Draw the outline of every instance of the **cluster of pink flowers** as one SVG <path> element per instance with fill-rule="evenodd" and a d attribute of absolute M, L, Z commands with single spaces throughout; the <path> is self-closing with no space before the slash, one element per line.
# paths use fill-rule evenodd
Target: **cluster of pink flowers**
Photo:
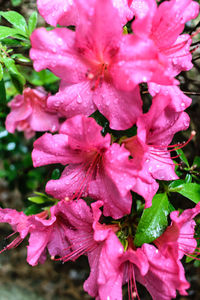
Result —
<path fill-rule="evenodd" d="M 18 235 L 4 250 L 18 245 L 30 233 L 27 259 L 28 263 L 34 265 L 45 262 L 47 249 L 51 257 L 59 257 L 62 261 L 74 260 L 81 255 L 87 255 L 91 269 L 90 277 L 84 282 L 84 289 L 97 300 L 122 300 L 122 285 L 128 282 L 131 299 L 135 296 L 139 298 L 136 286 L 136 280 L 146 287 L 154 300 L 169 300 L 176 297 L 176 291 L 185 296 L 189 285 L 185 277 L 181 259 L 186 254 L 190 255 L 195 251 L 197 243 L 194 237 L 195 227 L 194 217 L 200 213 L 200 204 L 183 212 L 173 211 L 170 215 L 171 222 L 162 235 L 150 244 L 144 243 L 140 248 L 134 245 L 134 227 L 131 209 L 133 201 L 131 191 L 144 198 L 146 208 L 151 207 L 153 198 L 159 187 L 157 180 L 174 180 L 178 178 L 175 172 L 175 165 L 170 154 L 174 148 L 170 144 L 175 133 L 187 129 L 189 125 L 189 117 L 185 110 L 191 103 L 191 99 L 184 95 L 178 86 L 179 82 L 175 77 L 181 72 L 192 68 L 190 48 L 191 38 L 188 34 L 181 34 L 187 21 L 196 17 L 200 11 L 197 2 L 190 0 L 175 0 L 165 1 L 159 5 L 153 0 L 37 0 L 40 13 L 49 24 L 63 26 L 50 30 L 43 28 L 36 29 L 31 36 L 32 47 L 30 54 L 36 71 L 48 69 L 61 79 L 59 90 L 55 95 L 47 95 L 44 91 L 25 89 L 23 95 L 16 96 L 10 103 L 11 111 L 6 120 L 7 131 L 14 133 L 15 129 L 24 131 L 27 138 L 33 137 L 35 131 L 44 131 L 57 132 L 56 134 L 46 133 L 35 141 L 32 156 L 34 167 L 52 164 L 61 164 L 65 167 L 59 179 L 49 181 L 46 186 L 46 192 L 58 200 L 55 205 L 37 215 L 27 216 L 22 212 L 9 209 L 0 209 L 0 222 L 8 222 Z M 101 133 L 102 128 L 90 115 L 97 110 L 106 117 L 112 130 L 125 130 L 135 125 L 138 133 L 131 137 L 114 141 L 110 133 L 104 137 Z M 143 113 L 140 83 L 146 83 L 152 98 L 152 103 L 147 113 Z M 132 19 L 132 34 L 123 34 L 123 26 Z M 75 25 L 75 31 L 66 27 L 70 25 Z M 86 198 L 92 200 L 89 206 Z"/>

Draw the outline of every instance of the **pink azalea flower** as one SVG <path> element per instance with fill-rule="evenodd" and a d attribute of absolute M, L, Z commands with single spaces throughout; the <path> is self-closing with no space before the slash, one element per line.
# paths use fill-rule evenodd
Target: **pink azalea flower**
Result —
<path fill-rule="evenodd" d="M 172 99 L 171 101 L 173 106 L 176 111 L 176 112 L 180 112 L 184 110 L 191 105 L 192 99 L 188 97 L 182 92 L 178 86 L 166 86 L 160 85 L 153 83 L 149 83 L 148 85 L 148 89 L 150 93 L 153 97 L 157 95 L 158 94 L 170 97 Z"/>
<path fill-rule="evenodd" d="M 73 0 L 37 0 L 37 5 L 40 15 L 44 18 L 47 23 L 53 26 L 55 26 L 58 24 L 62 26 L 76 25 L 78 22 L 78 11 L 76 5 L 75 5 Z"/>
<path fill-rule="evenodd" d="M 108 300 L 106 299 L 115 300 L 122 300 L 122 285 L 128 283 L 128 290 L 131 300 L 134 292 L 139 298 L 137 291 L 136 282 L 136 272 L 139 272 L 143 277 L 147 273 L 149 268 L 148 261 L 142 250 L 139 247 L 136 251 L 130 248 L 127 251 L 117 252 L 119 246 L 113 243 L 114 245 L 111 244 L 107 245 L 106 252 L 99 257 L 99 267 L 96 271 L 96 275 L 95 282 L 98 289 L 97 295 L 99 296 L 95 299 Z"/>
<path fill-rule="evenodd" d="M 187 103 L 186 99 L 184 107 L 180 104 L 181 99 L 176 103 L 173 102 L 173 97 L 168 93 L 167 95 L 159 94 L 155 97 L 148 113 L 145 114 L 138 118 L 137 125 L 138 126 L 137 133 L 138 135 L 124 141 L 126 147 L 130 152 L 133 158 L 133 162 L 142 165 L 142 168 L 137 171 L 139 176 L 133 190 L 145 198 L 147 207 L 151 206 L 151 201 L 159 186 L 155 179 L 162 180 L 173 180 L 178 178 L 174 171 L 175 166 L 169 154 L 176 149 L 176 146 L 168 146 L 171 142 L 173 137 L 176 132 L 187 129 L 189 125 L 189 118 L 187 114 L 180 109 L 184 109 Z M 148 174 L 149 178 L 149 183 L 142 179 L 142 174 Z M 177 148 L 184 146 L 180 145 Z"/>
<path fill-rule="evenodd" d="M 175 258 L 182 259 L 183 256 L 186 255 L 190 256 L 195 250 L 197 246 L 197 242 L 195 238 L 194 238 L 196 222 L 192 219 L 194 219 L 196 215 L 200 214 L 200 203 L 198 203 L 195 208 L 185 210 L 181 215 L 179 211 L 174 211 L 170 214 L 171 222 L 170 226 L 168 226 L 164 233 L 157 239 L 154 242 L 158 248 L 165 256 L 169 255 L 170 256 L 175 256 Z"/>
<path fill-rule="evenodd" d="M 53 135 L 47 133 L 38 139 L 34 144 L 34 149 L 32 155 L 34 167 L 36 167 L 53 163 L 60 163 L 66 166 L 59 180 L 51 180 L 47 183 L 46 192 L 54 196 L 59 199 L 64 199 L 68 197 L 72 199 L 78 198 L 89 195 L 104 201 L 104 213 L 107 217 L 109 215 L 115 218 L 119 218 L 126 214 L 130 213 L 132 201 L 130 191 L 135 182 L 135 173 L 129 160 L 129 152 L 118 144 L 114 144 L 110 145 L 110 136 L 102 137 L 100 131 L 102 128 L 96 124 L 94 119 L 83 116 L 76 116 L 62 123 L 59 134 Z"/>
<path fill-rule="evenodd" d="M 46 248 L 52 257 L 57 255 L 64 256 L 70 251 L 69 247 L 69 243 L 66 237 L 66 233 L 68 229 L 68 224 L 65 219 L 66 219 L 62 212 L 65 203 L 60 201 L 59 205 L 51 207 L 50 211 L 50 215 L 48 219 L 48 213 L 49 212 L 45 211 L 39 214 L 30 216 L 26 216 L 23 212 L 18 212 L 12 209 L 0 209 L 0 223 L 9 223 L 12 227 L 15 233 L 19 233 L 19 236 L 14 239 L 9 245 L 4 248 L 1 252 L 10 249 L 19 245 L 28 234 L 30 234 L 29 240 L 29 244 L 27 248 L 27 261 L 30 265 L 35 266 L 39 263 L 43 263 L 46 259 Z"/>
<path fill-rule="evenodd" d="M 8 115 L 6 119 L 6 128 L 9 133 L 14 133 L 15 129 L 19 131 L 24 131 L 25 137 L 28 139 L 34 136 L 36 131 L 49 131 L 54 132 L 59 129 L 59 124 L 58 117 L 56 113 L 52 113 L 52 111 L 47 108 L 46 103 L 48 95 L 42 90 L 39 90 L 27 88 L 23 91 L 23 95 L 19 95 L 15 96 L 13 100 L 9 104 L 11 111 Z"/>
<path fill-rule="evenodd" d="M 103 0 L 101 1 L 92 1 L 93 5 L 90 9 L 84 9 L 87 5 L 86 1 L 78 1 L 78 5 L 80 12 L 81 10 L 79 24 L 74 32 L 66 28 L 57 28 L 54 30 L 48 31 L 43 28 L 38 29 L 32 34 L 31 39 L 32 47 L 30 55 L 34 62 L 34 68 L 38 71 L 47 68 L 61 78 L 61 83 L 59 91 L 56 95 L 49 97 L 48 102 L 49 107 L 58 111 L 66 117 L 71 117 L 78 114 L 84 114 L 88 116 L 98 109 L 110 122 L 111 128 L 122 130 L 129 128 L 136 122 L 137 118 L 142 112 L 142 103 L 139 91 L 138 83 L 144 81 L 146 82 L 154 79 L 156 83 L 165 84 L 172 84 L 175 80 L 164 76 L 165 63 L 151 39 L 141 39 L 135 35 L 123 35 L 120 18 L 118 11 L 114 6 L 111 0 Z"/>
<path fill-rule="evenodd" d="M 140 0 L 136 2 L 131 0 L 130 7 L 135 15 L 135 20 L 132 27 L 135 34 L 141 37 L 150 38 L 154 43 L 158 50 L 163 56 L 163 57 L 168 63 L 167 73 L 175 76 L 182 71 L 191 69 L 192 65 L 191 61 L 192 57 L 190 51 L 191 37 L 187 34 L 180 35 L 184 28 L 186 22 L 198 16 L 199 10 L 199 6 L 197 2 L 190 0 L 174 0 L 162 2 L 158 8 L 155 0 Z"/>
<path fill-rule="evenodd" d="M 102 214 L 100 208 L 104 203 L 101 201 L 97 201 L 91 205 L 92 209 L 88 206 L 84 200 L 80 199 L 80 200 L 67 203 L 63 211 L 64 215 L 68 218 L 68 222 L 72 225 L 72 229 L 68 232 L 67 236 L 71 243 L 73 251 L 60 259 L 65 261 L 78 259 L 79 256 L 84 254 L 88 256 L 89 263 L 91 268 L 90 275 L 84 284 L 84 290 L 88 292 L 91 296 L 101 300 L 108 299 L 108 295 L 110 295 L 110 300 L 119 299 L 119 296 L 116 283 L 114 286 L 110 286 L 110 291 L 103 290 L 100 294 L 100 298 L 98 298 L 99 290 L 105 284 L 102 272 L 104 268 L 104 274 L 107 274 L 110 279 L 111 284 L 113 281 L 111 274 L 115 274 L 117 260 L 123 253 L 123 247 L 115 233 L 118 229 L 118 225 L 111 225 L 101 224 L 99 220 Z M 101 277 L 100 279 L 99 273 L 101 273 Z M 106 263 L 104 263 L 106 259 Z"/>
<path fill-rule="evenodd" d="M 176 298 L 176 290 L 178 290 L 181 295 L 187 295 L 186 288 L 187 290 L 190 286 L 185 277 L 184 268 L 179 260 L 175 260 L 170 256 L 164 256 L 157 248 L 152 245 L 147 244 L 143 244 L 141 249 L 148 260 L 149 268 L 147 273 L 143 277 L 136 269 L 136 278 L 141 284 L 145 286 L 151 295 L 154 300 L 171 300 L 172 298 Z"/>
<path fill-rule="evenodd" d="M 62 26 L 77 25 L 78 25 L 79 19 L 79 12 L 76 1 L 72 0 L 37 0 L 37 6 L 39 11 L 42 16 L 46 21 L 48 23 L 53 26 L 55 26 L 58 24 Z M 133 17 L 133 13 L 129 7 L 127 1 L 128 0 L 112 0 L 113 6 L 117 8 L 121 18 L 124 25 Z M 84 2 L 84 10 L 89 11 L 94 0 L 90 1 L 86 1 L 89 3 Z"/>
<path fill-rule="evenodd" d="M 171 224 L 159 238 L 154 241 L 156 248 L 152 245 L 143 244 L 142 249 L 148 259 L 149 269 L 143 278 L 138 273 L 137 280 L 147 288 L 153 298 L 154 299 L 169 300 L 176 297 L 176 290 L 178 290 L 181 295 L 187 295 L 186 288 L 187 290 L 190 286 L 185 277 L 184 269 L 180 261 L 184 255 L 192 255 L 196 249 L 197 243 L 194 237 L 196 223 L 193 219 L 196 215 L 200 214 L 200 204 L 197 204 L 195 208 L 185 210 L 181 215 L 178 211 L 174 211 L 170 214 Z"/>

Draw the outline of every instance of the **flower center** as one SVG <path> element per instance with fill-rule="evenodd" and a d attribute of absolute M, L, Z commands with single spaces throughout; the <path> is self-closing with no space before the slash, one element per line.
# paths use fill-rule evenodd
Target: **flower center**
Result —
<path fill-rule="evenodd" d="M 80 174 L 84 173 L 84 174 L 83 178 L 80 178 L 78 187 L 73 195 L 71 200 L 78 199 L 85 195 L 86 196 L 88 192 L 88 189 L 90 181 L 94 180 L 96 176 L 96 173 L 100 167 L 101 162 L 102 158 L 102 154 L 96 151 L 91 153 L 91 151 L 89 152 L 83 164 L 82 165 L 80 172 Z M 79 174 L 75 175 L 79 177 Z"/>
<path fill-rule="evenodd" d="M 88 71 L 86 74 L 87 79 L 91 81 L 91 90 L 93 90 L 93 91 L 97 89 L 99 85 L 101 85 L 104 79 L 107 78 L 108 78 L 108 71 L 107 73 L 108 68 L 108 64 L 106 63 L 102 63 L 97 69 L 93 71 L 89 70 Z"/>

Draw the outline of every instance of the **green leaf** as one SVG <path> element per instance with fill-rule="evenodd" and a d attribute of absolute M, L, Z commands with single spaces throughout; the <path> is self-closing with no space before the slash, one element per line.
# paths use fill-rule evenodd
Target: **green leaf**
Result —
<path fill-rule="evenodd" d="M 7 68 L 12 81 L 16 89 L 19 93 L 22 93 L 25 82 L 25 78 L 21 75 L 16 66 L 14 60 L 10 58 L 6 58 L 5 60 L 4 58 L 4 63 L 6 67 Z"/>
<path fill-rule="evenodd" d="M 44 198 L 39 196 L 34 196 L 36 197 L 28 197 L 28 200 L 34 203 L 38 204 L 42 204 L 46 202 Z"/>
<path fill-rule="evenodd" d="M 152 201 L 152 205 L 151 207 L 144 210 L 141 218 L 135 235 L 134 244 L 139 247 L 140 246 L 145 243 L 150 243 L 160 236 L 164 231 L 168 224 L 168 222 L 167 217 L 170 211 L 170 209 L 167 194 L 163 193 L 164 194 L 156 194 L 153 199 Z"/>
<path fill-rule="evenodd" d="M 198 204 L 196 203 L 200 202 L 200 184 L 194 183 L 186 183 L 182 185 L 181 189 L 177 191 L 179 193 L 187 198 L 191 200 L 195 203 Z"/>
<path fill-rule="evenodd" d="M 0 14 L 2 16 L 17 29 L 20 30 L 20 33 L 28 37 L 28 30 L 25 18 L 20 14 L 15 11 L 11 11 L 5 12 L 1 11 Z"/>
<path fill-rule="evenodd" d="M 23 67 L 20 66 L 19 68 L 21 73 L 26 77 L 27 81 L 31 83 L 33 85 L 39 86 L 47 84 L 51 84 L 57 82 L 58 82 L 59 78 L 54 75 L 53 73 L 48 70 L 43 70 L 39 72 L 33 71 L 35 70 L 30 70 L 30 68 L 26 67 L 23 66 Z"/>
<path fill-rule="evenodd" d="M 19 6 L 22 2 L 22 0 L 11 0 L 12 6 Z"/>
<path fill-rule="evenodd" d="M 51 179 L 55 180 L 60 178 L 61 174 L 60 170 L 57 168 L 53 170 L 51 177 Z"/>
<path fill-rule="evenodd" d="M 181 160 L 182 161 L 185 163 L 188 168 L 190 167 L 189 163 L 183 151 L 181 150 L 183 149 L 177 149 L 176 151 L 179 156 L 179 157 Z"/>
<path fill-rule="evenodd" d="M 6 105 L 6 93 L 5 86 L 3 78 L 0 82 L 0 111 L 2 110 L 4 105 Z"/>
<path fill-rule="evenodd" d="M 33 204 L 31 205 L 24 210 L 24 212 L 27 216 L 37 214 L 41 212 L 42 210 L 37 204 Z"/>
<path fill-rule="evenodd" d="M 185 183 L 185 181 L 183 180 L 179 180 L 172 182 L 168 187 L 170 192 L 177 192 L 182 195 L 191 200 L 195 203 L 196 203 L 200 202 L 200 184 L 194 183 Z"/>
<path fill-rule="evenodd" d="M 1 62 L 0 64 L 0 82 L 2 80 L 3 76 L 3 68 Z"/>
<path fill-rule="evenodd" d="M 34 30 L 36 28 L 38 15 L 36 11 L 34 11 L 31 15 L 28 21 L 28 27 L 29 35 L 31 35 L 31 34 Z"/>
<path fill-rule="evenodd" d="M 10 36 L 14 37 L 15 35 L 20 33 L 17 29 L 11 28 L 4 26 L 0 26 L 0 40 L 1 40 Z"/>
<path fill-rule="evenodd" d="M 11 58 L 16 59 L 21 62 L 26 63 L 28 63 L 32 61 L 28 58 L 19 53 L 11 55 Z"/>
<path fill-rule="evenodd" d="M 187 173 L 185 179 L 185 183 L 191 183 L 192 182 L 192 178 L 191 174 Z"/>
<path fill-rule="evenodd" d="M 169 192 L 176 192 L 181 189 L 182 189 L 182 185 L 185 184 L 185 180 L 181 179 L 177 180 L 176 180 L 169 184 L 171 185 L 168 186 Z"/>

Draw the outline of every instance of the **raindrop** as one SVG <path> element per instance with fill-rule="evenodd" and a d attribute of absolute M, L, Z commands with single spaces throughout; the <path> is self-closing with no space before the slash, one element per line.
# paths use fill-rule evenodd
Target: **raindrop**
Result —
<path fill-rule="evenodd" d="M 183 101 L 181 104 L 182 107 L 185 107 L 185 103 Z"/>
<path fill-rule="evenodd" d="M 76 99 L 78 104 L 81 104 L 82 103 L 82 99 L 79 93 L 77 98 L 78 99 Z"/>

